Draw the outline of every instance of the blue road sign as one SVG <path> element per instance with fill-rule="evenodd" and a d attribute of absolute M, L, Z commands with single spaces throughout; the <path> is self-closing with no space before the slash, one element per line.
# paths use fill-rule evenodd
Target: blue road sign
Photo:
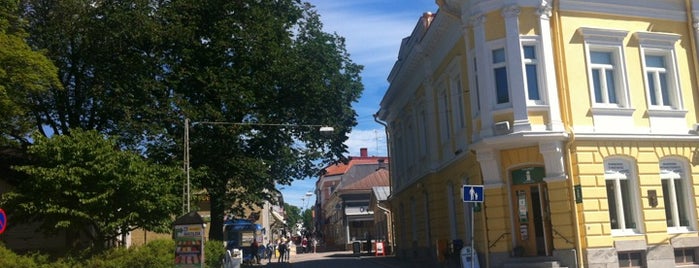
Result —
<path fill-rule="evenodd" d="M 0 234 L 1 234 L 5 231 L 7 223 L 7 218 L 5 213 L 4 210 L 0 209 Z"/>
<path fill-rule="evenodd" d="M 463 197 L 463 202 L 483 202 L 484 200 L 484 190 L 483 185 L 463 185 L 463 191 L 462 189 Z"/>

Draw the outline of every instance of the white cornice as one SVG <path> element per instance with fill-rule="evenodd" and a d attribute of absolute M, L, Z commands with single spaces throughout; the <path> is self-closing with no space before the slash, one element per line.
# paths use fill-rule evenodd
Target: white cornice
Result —
<path fill-rule="evenodd" d="M 608 0 L 559 0 L 561 11 L 571 11 L 586 12 L 600 14 L 618 15 L 627 16 L 659 19 L 663 20 L 684 21 L 687 19 L 685 12 L 684 0 L 636 0 L 632 1 Z"/>

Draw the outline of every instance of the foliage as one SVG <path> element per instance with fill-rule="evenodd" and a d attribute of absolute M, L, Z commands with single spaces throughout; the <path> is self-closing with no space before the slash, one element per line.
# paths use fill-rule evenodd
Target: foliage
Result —
<path fill-rule="evenodd" d="M 285 221 L 291 226 L 295 226 L 295 224 L 301 221 L 301 209 L 298 207 L 291 205 L 287 203 L 284 203 Z"/>
<path fill-rule="evenodd" d="M 224 254 L 226 250 L 222 241 L 214 240 L 207 240 L 204 245 L 205 245 L 205 266 L 212 268 L 217 268 L 221 267 Z"/>
<path fill-rule="evenodd" d="M 307 209 L 302 212 L 301 216 L 303 223 L 304 228 L 309 231 L 311 231 L 314 229 L 313 218 L 313 210 L 311 209 Z"/>
<path fill-rule="evenodd" d="M 152 241 L 143 246 L 136 247 L 132 247 L 128 249 L 122 248 L 115 248 L 101 254 L 96 255 L 84 261 L 84 267 L 122 268 L 120 267 L 165 268 L 173 267 L 175 247 L 174 241 L 169 239 L 161 239 Z"/>
<path fill-rule="evenodd" d="M 211 239 L 221 239 L 222 219 L 228 210 L 242 209 L 269 199 L 277 184 L 288 185 L 294 180 L 314 176 L 327 162 L 341 158 L 346 149 L 343 143 L 350 128 L 357 123 L 351 104 L 358 99 L 362 89 L 359 77 L 361 67 L 351 62 L 344 46 L 344 39 L 336 35 L 324 33 L 318 15 L 311 7 L 294 0 L 266 1 L 210 1 L 205 4 L 192 0 L 175 1 L 164 9 L 165 17 L 172 18 L 174 36 L 168 65 L 170 72 L 167 78 L 175 93 L 182 98 L 181 109 L 184 115 L 196 122 L 229 122 L 233 123 L 205 123 L 193 124 L 190 132 L 191 156 L 194 184 L 209 192 L 211 203 Z M 335 127 L 336 133 L 328 137 L 321 136 L 316 127 L 306 125 L 327 125 Z"/>
<path fill-rule="evenodd" d="M 7 145 L 11 140 L 17 141 L 24 140 L 32 128 L 38 124 L 34 114 L 30 113 L 36 101 L 42 97 L 49 88 L 61 89 L 57 74 L 57 68 L 40 52 L 32 49 L 25 41 L 26 33 L 24 29 L 25 26 L 16 14 L 19 7 L 19 0 L 2 0 L 0 4 L 0 145 Z"/>
<path fill-rule="evenodd" d="M 155 165 L 133 153 L 117 150 L 115 139 L 106 139 L 95 131 L 74 130 L 71 136 L 59 135 L 48 138 L 37 136 L 35 142 L 29 149 L 32 158 L 37 164 L 17 167 L 18 170 L 28 174 L 29 179 L 21 182 L 15 191 L 4 194 L 0 200 L 0 205 L 13 213 L 8 216 L 18 223 L 40 221 L 40 230 L 53 234 L 64 230 L 69 234 L 87 236 L 97 249 L 109 241 L 113 241 L 119 235 L 138 228 L 157 231 L 169 230 L 171 217 L 178 208 L 177 187 L 174 183 L 178 173 L 176 169 Z"/>
<path fill-rule="evenodd" d="M 190 128 L 191 177 L 193 186 L 208 193 L 211 204 L 211 239 L 222 239 L 223 215 L 270 200 L 277 185 L 288 185 L 294 180 L 315 176 L 329 162 L 341 160 L 347 148 L 343 143 L 352 127 L 356 125 L 356 114 L 351 106 L 360 96 L 362 89 L 360 74 L 362 67 L 351 61 L 342 37 L 323 32 L 319 16 L 311 5 L 297 0 L 259 1 L 190 0 L 62 1 L 26 0 L 17 12 L 26 23 L 30 47 L 42 48 L 57 67 L 62 88 L 53 86 L 29 108 L 36 122 L 35 130 L 45 135 L 68 135 L 79 128 L 119 137 L 116 147 L 137 150 L 149 160 L 172 167 L 180 167 L 184 144 L 184 127 Z M 336 133 L 324 137 L 316 128 L 321 125 L 333 126 Z M 104 204 L 101 211 L 114 213 L 112 204 Z M 67 179 L 57 188 L 74 186 Z M 184 118 L 190 118 L 195 124 L 184 126 Z"/>
<path fill-rule="evenodd" d="M 87 256 L 83 258 L 76 258 L 72 257 L 55 259 L 51 259 L 46 254 L 33 253 L 21 255 L 15 253 L 0 245 L 0 267 L 17 268 L 53 268 L 86 267 L 115 268 L 129 267 L 138 268 L 166 268 L 173 267 L 175 242 L 169 239 L 167 240 L 155 240 L 146 244 L 147 245 L 128 248 L 117 248 L 95 255 Z"/>

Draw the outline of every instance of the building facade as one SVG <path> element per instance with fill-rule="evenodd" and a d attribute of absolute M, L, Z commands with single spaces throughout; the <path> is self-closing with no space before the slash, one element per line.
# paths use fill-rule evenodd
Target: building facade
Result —
<path fill-rule="evenodd" d="M 697 210 L 699 178 L 695 165 L 699 163 L 697 68 L 697 39 L 699 27 L 699 1 L 691 0 L 505 0 L 437 0 L 438 12 L 423 14 L 410 36 L 402 40 L 398 58 L 388 78 L 390 83 L 377 116 L 388 124 L 392 192 L 390 201 L 396 228 L 396 254 L 429 264 L 454 258 L 449 245 L 473 246 L 483 267 L 501 267 L 533 261 L 554 263 L 570 267 L 645 267 L 699 265 L 699 244 Z M 463 203 L 462 184 L 484 185 L 484 202 L 475 210 Z"/>
<path fill-rule="evenodd" d="M 353 242 L 365 241 L 370 237 L 376 240 L 376 224 L 374 220 L 374 212 L 370 207 L 370 202 L 373 186 L 388 186 L 388 158 L 383 156 L 369 156 L 367 148 L 361 148 L 359 156 L 350 157 L 349 162 L 334 164 L 326 167 L 323 174 L 316 183 L 316 197 L 314 225 L 316 230 L 320 230 L 324 247 L 332 249 L 351 249 Z"/>

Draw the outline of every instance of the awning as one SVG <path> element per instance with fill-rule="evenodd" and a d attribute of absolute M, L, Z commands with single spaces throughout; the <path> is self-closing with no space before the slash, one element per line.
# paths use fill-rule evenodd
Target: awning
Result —
<path fill-rule="evenodd" d="M 277 212 L 273 210 L 272 209 L 271 213 L 274 218 L 278 221 L 284 224 L 286 224 L 286 223 L 282 215 L 281 215 Z"/>

